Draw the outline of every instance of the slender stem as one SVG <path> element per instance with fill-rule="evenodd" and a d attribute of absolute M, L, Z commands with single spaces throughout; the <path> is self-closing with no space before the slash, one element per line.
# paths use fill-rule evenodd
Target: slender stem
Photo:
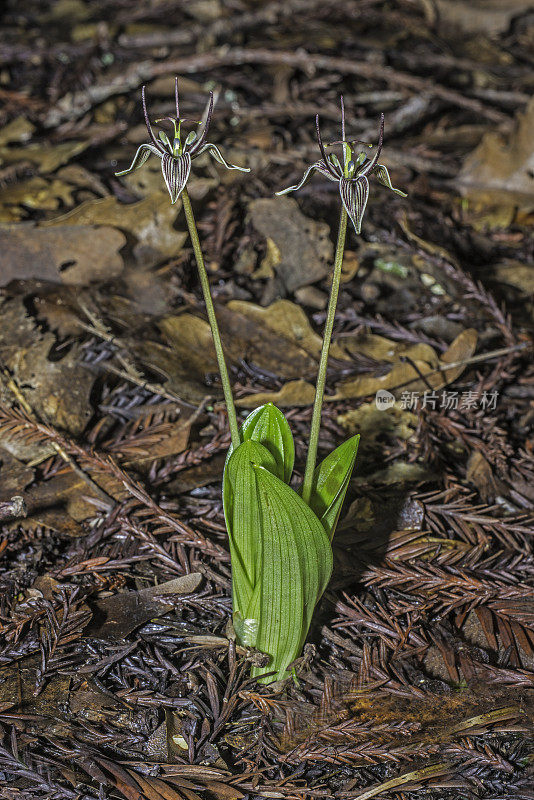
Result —
<path fill-rule="evenodd" d="M 219 330 L 210 291 L 209 283 L 192 208 L 189 196 L 185 187 L 181 194 L 184 211 L 197 265 L 207 313 L 216 353 L 228 415 L 232 443 L 235 449 L 240 445 L 240 439 L 237 417 L 231 387 Z"/>
<path fill-rule="evenodd" d="M 346 235 L 347 221 L 347 213 L 344 206 L 342 206 L 339 227 L 331 289 L 321 353 L 317 379 L 308 450 L 303 485 L 302 495 L 303 500 L 308 504 L 310 498 L 314 471 L 316 461 L 323 400 L 325 388 L 328 358 L 337 303 Z"/>

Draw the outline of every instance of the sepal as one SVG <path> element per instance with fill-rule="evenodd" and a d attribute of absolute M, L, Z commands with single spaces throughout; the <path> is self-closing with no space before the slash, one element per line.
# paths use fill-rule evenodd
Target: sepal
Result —
<path fill-rule="evenodd" d="M 276 196 L 281 196 L 293 191 L 297 190 L 304 186 L 309 181 L 313 175 L 314 171 L 318 171 L 327 178 L 332 181 L 337 181 L 339 178 L 334 177 L 322 159 L 321 161 L 316 162 L 307 168 L 300 182 L 297 184 L 276 192 Z"/>
<path fill-rule="evenodd" d="M 161 154 L 155 146 L 148 144 L 142 144 L 138 149 L 129 168 L 115 173 L 116 177 L 124 176 L 141 167 L 142 167 L 152 153 L 161 158 Z"/>
<path fill-rule="evenodd" d="M 407 194 L 401 190 L 394 188 L 392 185 L 388 170 L 383 164 L 378 164 L 374 167 L 373 172 L 379 182 L 397 194 L 403 197 L 407 197 Z"/>

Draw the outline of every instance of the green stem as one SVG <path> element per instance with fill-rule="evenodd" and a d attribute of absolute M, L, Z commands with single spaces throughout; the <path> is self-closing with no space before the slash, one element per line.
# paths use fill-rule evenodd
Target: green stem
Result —
<path fill-rule="evenodd" d="M 211 329 L 214 344 L 226 403 L 232 444 L 235 449 L 240 445 L 240 439 L 237 417 L 221 339 L 209 286 L 209 282 L 190 200 L 186 187 L 181 194 L 184 211 L 197 265 L 208 318 Z"/>
<path fill-rule="evenodd" d="M 302 492 L 302 499 L 309 504 L 316 461 L 323 400 L 325 388 L 327 369 L 327 365 L 337 303 L 347 226 L 347 213 L 344 206 L 342 206 L 339 227 L 331 289 L 321 353 L 315 395 L 309 443 Z"/>

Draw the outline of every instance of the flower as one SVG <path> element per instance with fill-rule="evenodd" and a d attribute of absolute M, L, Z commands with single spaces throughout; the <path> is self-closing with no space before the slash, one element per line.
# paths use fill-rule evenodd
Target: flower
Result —
<path fill-rule="evenodd" d="M 405 193 L 393 187 L 386 167 L 377 162 L 382 149 L 384 126 L 384 113 L 381 116 L 378 143 L 373 157 L 369 159 L 363 151 L 354 160 L 352 146 L 357 143 L 366 144 L 357 140 L 347 141 L 345 134 L 345 112 L 343 98 L 341 96 L 342 140 L 331 144 L 342 144 L 343 154 L 343 166 L 334 153 L 327 155 L 321 136 L 319 124 L 319 115 L 316 116 L 317 137 L 322 159 L 309 166 L 299 184 L 284 189 L 275 194 L 282 195 L 299 189 L 308 182 L 315 169 L 330 180 L 338 183 L 342 202 L 354 226 L 356 233 L 360 234 L 362 221 L 369 195 L 369 183 L 368 176 L 373 173 L 380 182 L 399 195 L 406 197 Z"/>
<path fill-rule="evenodd" d="M 230 164 L 225 160 L 217 146 L 206 141 L 206 139 L 212 116 L 214 100 L 211 91 L 202 133 L 198 138 L 195 131 L 190 132 L 183 143 L 181 139 L 181 123 L 193 121 L 180 117 L 178 89 L 178 79 L 175 78 L 175 95 L 176 117 L 166 117 L 155 122 L 170 121 L 174 128 L 174 134 L 172 142 L 164 131 L 159 131 L 159 139 L 154 135 L 148 115 L 145 97 L 145 86 L 142 87 L 142 101 L 144 117 L 150 140 L 139 147 L 129 168 L 114 174 L 118 176 L 126 175 L 142 166 L 152 153 L 162 161 L 162 174 L 171 197 L 172 205 L 176 202 L 186 185 L 190 173 L 192 160 L 207 151 L 220 163 L 228 169 L 249 172 L 249 169 Z"/>

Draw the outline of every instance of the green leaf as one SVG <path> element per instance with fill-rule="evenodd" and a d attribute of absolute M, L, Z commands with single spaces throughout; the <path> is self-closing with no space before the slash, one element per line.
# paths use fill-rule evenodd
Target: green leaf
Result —
<path fill-rule="evenodd" d="M 331 574 L 333 560 L 330 542 L 319 520 L 299 495 L 268 470 L 260 466 L 255 466 L 258 504 L 260 514 L 262 546 L 259 598 L 255 592 L 248 610 L 257 617 L 259 612 L 259 623 L 255 646 L 272 657 L 267 667 L 257 667 L 252 670 L 253 678 L 274 671 L 275 675 L 265 679 L 266 682 L 287 677 L 286 668 L 298 655 L 309 628 L 315 606 L 325 589 Z"/>
<path fill-rule="evenodd" d="M 342 444 L 329 454 L 315 470 L 313 480 L 309 505 L 320 520 L 331 541 L 332 540 L 339 517 L 356 458 L 360 435 L 356 435 Z"/>
<path fill-rule="evenodd" d="M 261 521 L 257 498 L 256 479 L 253 464 L 257 464 L 271 471 L 276 470 L 277 466 L 274 458 L 267 448 L 254 440 L 247 440 L 240 445 L 231 456 L 226 465 L 223 481 L 223 504 L 230 546 L 232 571 L 233 607 L 237 620 L 241 619 L 244 625 L 247 618 L 247 609 L 257 583 L 262 556 L 262 541 L 260 533 Z"/>
<path fill-rule="evenodd" d="M 244 421 L 240 430 L 242 441 L 253 440 L 259 442 L 269 450 L 275 459 L 277 467 L 275 474 L 284 482 L 289 483 L 293 469 L 294 461 L 294 440 L 288 423 L 282 412 L 270 402 L 257 408 L 248 415 Z M 228 453 L 226 464 L 233 451 L 232 445 Z"/>

